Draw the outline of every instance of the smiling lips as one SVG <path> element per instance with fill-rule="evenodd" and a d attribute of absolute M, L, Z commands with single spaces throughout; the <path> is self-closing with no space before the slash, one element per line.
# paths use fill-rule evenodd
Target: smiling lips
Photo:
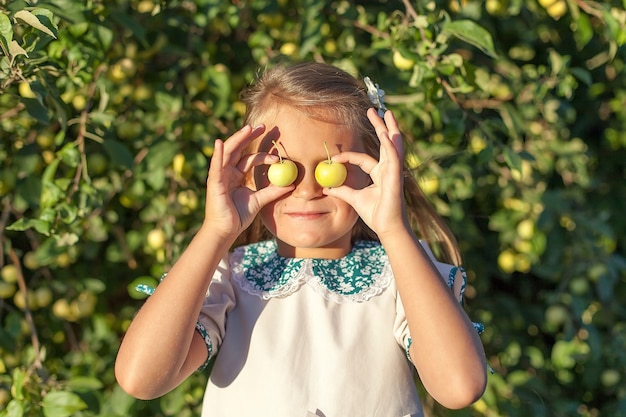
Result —
<path fill-rule="evenodd" d="M 328 213 L 324 212 L 290 212 L 288 213 L 284 213 L 288 216 L 294 219 L 301 220 L 313 220 L 318 219 Z"/>

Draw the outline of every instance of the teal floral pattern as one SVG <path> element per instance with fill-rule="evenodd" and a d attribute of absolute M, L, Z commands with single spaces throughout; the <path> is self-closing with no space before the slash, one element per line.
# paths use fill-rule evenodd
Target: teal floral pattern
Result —
<path fill-rule="evenodd" d="M 347 302 L 363 302 L 383 292 L 389 285 L 393 278 L 386 254 L 380 243 L 371 241 L 357 241 L 349 255 L 339 259 L 320 259 L 286 258 L 278 255 L 276 242 L 271 240 L 240 247 L 235 250 L 231 259 L 231 265 L 233 272 L 233 280 L 249 293 L 267 299 L 275 297 L 285 297 L 297 291 L 300 286 L 305 283 L 329 300 L 340 303 Z"/>

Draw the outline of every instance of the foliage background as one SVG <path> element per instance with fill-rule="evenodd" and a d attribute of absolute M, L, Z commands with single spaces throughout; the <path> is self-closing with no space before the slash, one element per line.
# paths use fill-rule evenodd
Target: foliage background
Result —
<path fill-rule="evenodd" d="M 388 106 L 396 112 L 409 139 L 409 161 L 435 205 L 450 223 L 461 243 L 470 280 L 465 299 L 469 314 L 486 325 L 483 341 L 493 371 L 484 397 L 467 410 L 446 411 L 423 395 L 429 416 L 626 416 L 626 279 L 624 202 L 626 198 L 626 1 L 541 0 L 361 1 L 278 0 L 221 1 L 215 0 L 0 0 L 0 268 L 0 416 L 198 416 L 206 376 L 198 373 L 173 392 L 155 401 L 136 401 L 114 384 L 113 365 L 120 339 L 142 299 L 133 289 L 137 282 L 154 282 L 176 259 L 201 222 L 206 171 L 215 137 L 226 137 L 239 127 L 243 109 L 237 95 L 260 67 L 279 61 L 324 60 L 373 79 L 386 91 Z"/>

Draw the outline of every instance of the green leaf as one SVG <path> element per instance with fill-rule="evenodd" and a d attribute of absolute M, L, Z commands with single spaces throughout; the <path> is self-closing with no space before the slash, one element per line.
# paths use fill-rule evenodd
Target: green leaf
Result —
<path fill-rule="evenodd" d="M 460 20 L 456 21 L 448 21 L 443 26 L 443 33 L 454 36 L 465 42 L 470 44 L 476 47 L 491 57 L 497 59 L 498 57 L 495 51 L 492 36 L 486 29 L 474 22 L 469 20 Z"/>
<path fill-rule="evenodd" d="M 64 163 L 73 168 L 76 168 L 79 164 L 81 160 L 81 155 L 79 151 L 74 143 L 67 143 L 57 154 L 63 161 Z"/>
<path fill-rule="evenodd" d="M 150 149 L 145 159 L 148 170 L 149 171 L 160 169 L 171 163 L 174 156 L 179 150 L 180 146 L 178 143 L 170 141 L 161 141 L 161 142 L 154 144 Z"/>
<path fill-rule="evenodd" d="M 25 382 L 26 377 L 26 373 L 22 368 L 17 368 L 13 371 L 12 380 L 11 393 L 14 399 L 20 401 L 24 399 L 24 395 L 23 390 Z"/>
<path fill-rule="evenodd" d="M 51 208 L 66 196 L 64 190 L 52 182 L 43 182 L 42 184 L 40 200 L 40 205 L 41 209 Z"/>
<path fill-rule="evenodd" d="M 58 31 L 58 27 L 54 21 L 54 14 L 49 10 L 45 8 L 37 7 L 30 12 L 37 17 L 40 23 L 46 27 L 49 31 L 53 33 L 52 37 L 57 38 Z"/>
<path fill-rule="evenodd" d="M 50 236 L 51 224 L 45 220 L 37 219 L 29 219 L 21 218 L 7 227 L 7 230 L 20 231 L 24 231 L 32 228 L 43 235 Z"/>
<path fill-rule="evenodd" d="M 54 159 L 49 164 L 44 171 L 43 175 L 42 176 L 42 182 L 47 183 L 49 183 L 53 181 L 55 177 L 60 161 L 60 159 Z"/>
<path fill-rule="evenodd" d="M 83 7 L 79 3 L 74 0 L 51 0 L 44 3 L 39 1 L 39 7 L 47 9 L 62 19 L 71 23 L 80 23 L 85 21 L 85 17 L 83 13 Z"/>
<path fill-rule="evenodd" d="M 36 99 L 22 98 L 21 100 L 25 106 L 28 113 L 39 122 L 45 125 L 49 124 L 50 120 L 47 109 Z"/>
<path fill-rule="evenodd" d="M 75 393 L 63 391 L 55 391 L 47 394 L 43 399 L 42 405 L 44 417 L 68 417 L 79 411 L 87 408 L 87 404 L 77 395 Z"/>
<path fill-rule="evenodd" d="M 107 50 L 110 46 L 113 40 L 114 36 L 113 32 L 108 28 L 104 26 L 100 25 L 97 25 L 96 30 L 98 38 L 104 50 Z"/>
<path fill-rule="evenodd" d="M 9 50 L 9 46 L 13 39 L 13 31 L 11 23 L 9 17 L 3 13 L 0 13 L 0 43 L 2 47 L 1 49 L 6 52 Z"/>
<path fill-rule="evenodd" d="M 92 377 L 81 376 L 77 376 L 72 378 L 69 382 L 69 386 L 73 391 L 80 392 L 86 392 L 98 390 L 102 388 L 103 384 L 98 378 Z"/>
<path fill-rule="evenodd" d="M 303 7 L 305 11 L 305 15 L 303 18 L 301 33 L 301 37 L 302 41 L 299 50 L 299 55 L 302 59 L 314 50 L 315 46 L 319 44 L 322 37 L 320 32 L 321 21 L 319 17 L 323 12 L 324 2 L 317 0 L 308 0 L 304 2 Z"/>
<path fill-rule="evenodd" d="M 26 10 L 21 10 L 16 12 L 14 16 L 15 20 L 20 20 L 34 28 L 39 30 L 43 32 L 56 39 L 56 35 L 45 25 L 40 21 L 38 16 Z"/>
<path fill-rule="evenodd" d="M 0 415 L 0 416 L 5 417 L 24 417 L 24 406 L 22 401 L 18 401 L 14 399 L 7 404 L 6 408 Z"/>
<path fill-rule="evenodd" d="M 71 224 L 75 221 L 78 216 L 78 209 L 76 206 L 65 203 L 60 203 L 56 208 L 59 219 L 67 224 Z"/>
<path fill-rule="evenodd" d="M 106 406 L 116 415 L 125 416 L 130 414 L 130 410 L 132 406 L 136 401 L 133 397 L 127 394 L 117 385 L 114 388 L 110 398 L 110 403 Z"/>
<path fill-rule="evenodd" d="M 114 139 L 107 138 L 103 141 L 102 145 L 113 163 L 124 168 L 130 169 L 133 165 L 133 158 L 132 154 L 129 150 L 126 145 L 121 142 Z"/>
<path fill-rule="evenodd" d="M 593 80 L 592 76 L 589 71 L 583 68 L 579 67 L 575 67 L 570 69 L 570 71 L 578 80 L 582 81 L 585 85 L 590 86 L 593 84 Z"/>
<path fill-rule="evenodd" d="M 521 173 L 522 165 L 522 159 L 519 154 L 518 154 L 507 146 L 504 150 L 504 158 L 506 163 L 511 170 Z"/>

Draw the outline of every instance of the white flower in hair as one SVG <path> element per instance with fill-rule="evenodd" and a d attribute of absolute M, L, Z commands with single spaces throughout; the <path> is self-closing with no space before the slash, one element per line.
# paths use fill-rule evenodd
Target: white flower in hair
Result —
<path fill-rule="evenodd" d="M 384 90 L 380 89 L 378 84 L 373 83 L 368 76 L 364 77 L 364 82 L 367 88 L 367 93 L 370 100 L 374 106 L 378 109 L 378 113 L 380 117 L 383 117 L 386 110 L 387 110 L 384 103 L 384 98 L 385 94 Z"/>

